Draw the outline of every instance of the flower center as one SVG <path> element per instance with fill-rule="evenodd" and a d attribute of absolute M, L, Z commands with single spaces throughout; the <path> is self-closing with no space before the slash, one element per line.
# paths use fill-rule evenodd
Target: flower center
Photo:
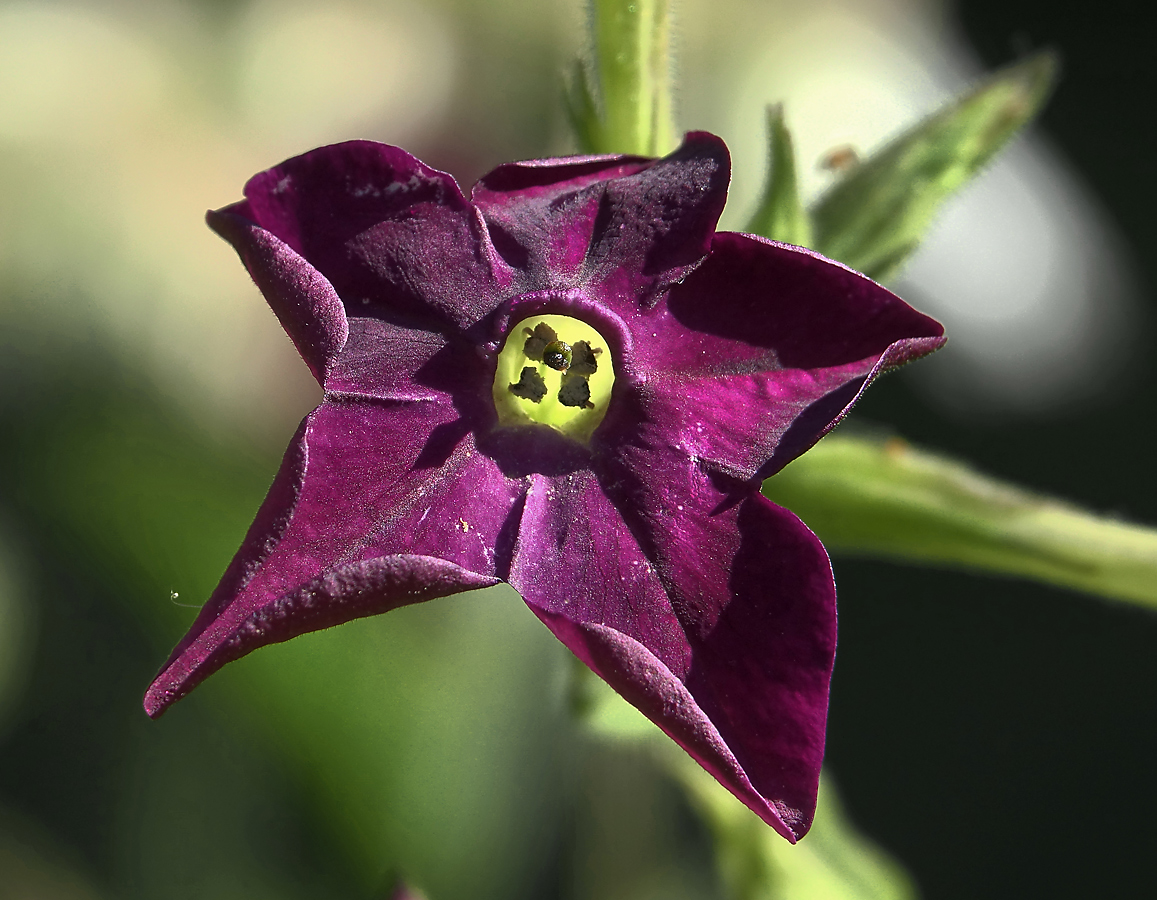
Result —
<path fill-rule="evenodd" d="M 613 368 L 606 342 L 595 329 L 578 319 L 560 315 L 537 315 L 522 320 L 512 327 L 499 356 L 493 390 L 494 401 L 500 425 L 507 426 L 534 424 L 546 425 L 585 444 L 605 416 L 614 380 Z"/>

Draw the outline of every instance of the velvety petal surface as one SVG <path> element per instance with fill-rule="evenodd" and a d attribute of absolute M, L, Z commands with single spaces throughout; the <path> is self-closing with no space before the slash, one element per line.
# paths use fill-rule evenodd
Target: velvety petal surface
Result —
<path fill-rule="evenodd" d="M 265 644 L 285 640 L 298 634 L 427 599 L 496 583 L 507 567 L 511 550 L 502 537 L 510 515 L 517 512 L 523 487 L 506 479 L 490 459 L 476 452 L 472 437 L 455 427 L 457 412 L 449 405 L 424 401 L 407 403 L 324 403 L 304 421 L 249 535 L 215 593 L 146 695 L 146 711 L 155 716 L 219 667 Z"/>
<path fill-rule="evenodd" d="M 881 354 L 897 341 L 921 341 L 893 360 L 895 365 L 943 345 L 943 327 L 867 277 L 809 250 L 743 234 L 724 232 L 713 235 L 710 255 L 649 314 L 622 317 L 635 338 L 630 368 L 651 378 L 837 367 Z"/>
<path fill-rule="evenodd" d="M 659 160 L 640 160 L 634 157 L 588 157 L 557 161 L 546 160 L 504 165 L 480 180 L 472 198 L 485 217 L 500 251 L 513 266 L 525 273 L 522 290 L 562 290 L 579 287 L 614 308 L 650 305 L 661 290 L 684 276 L 706 254 L 714 228 L 725 203 L 731 163 L 725 144 L 715 136 L 692 131 L 675 152 Z"/>
<path fill-rule="evenodd" d="M 835 586 L 828 557 L 819 541 L 793 514 L 770 503 L 756 491 L 740 492 L 737 485 L 705 473 L 699 464 L 663 442 L 649 447 L 644 441 L 625 449 L 605 479 L 651 559 L 686 634 L 693 660 L 683 682 L 737 759 L 752 787 L 771 805 L 792 839 L 805 833 L 812 819 L 823 749 L 829 685 L 836 640 Z M 727 784 L 743 799 L 743 785 Z M 757 806 L 751 807 L 775 825 Z"/>
<path fill-rule="evenodd" d="M 710 256 L 686 280 L 671 291 L 667 305 L 675 319 L 689 330 L 771 350 L 782 369 L 816 369 L 841 365 L 880 354 L 897 341 L 925 337 L 933 339 L 920 346 L 924 353 L 943 343 L 943 327 L 867 277 L 811 251 L 749 235 L 724 232 L 713 237 Z M 670 371 L 678 361 L 678 371 L 687 371 L 677 357 L 655 357 L 647 360 L 655 371 Z"/>
<path fill-rule="evenodd" d="M 786 465 L 832 428 L 879 373 L 936 350 L 944 341 L 942 327 L 866 277 L 806 250 L 745 235 L 716 234 L 711 255 L 650 314 L 625 320 L 634 335 L 631 352 L 623 367 L 635 381 L 603 435 L 609 444 L 627 440 L 642 421 L 664 432 L 664 440 L 709 468 L 743 480 L 766 477 Z"/>
<path fill-rule="evenodd" d="M 291 159 L 252 178 L 245 187 L 246 200 L 222 211 L 248 220 L 275 235 L 324 275 L 344 302 L 347 314 L 410 321 L 431 330 L 468 328 L 496 307 L 507 295 L 513 274 L 494 250 L 482 218 L 449 175 L 434 170 L 399 148 L 367 141 L 354 141 L 325 147 Z"/>
<path fill-rule="evenodd" d="M 629 156 L 579 156 L 554 159 L 533 160 L 504 164 L 483 177 L 472 189 L 472 200 L 483 213 L 496 248 L 516 271 L 525 272 L 522 290 L 565 288 L 571 284 L 584 262 L 600 201 L 601 187 L 607 180 L 634 175 L 654 164 L 652 159 Z"/>
<path fill-rule="evenodd" d="M 759 495 L 759 481 L 811 445 L 842 416 L 876 374 L 941 346 L 941 327 L 863 276 L 808 251 L 745 235 L 712 233 L 724 204 L 731 163 L 722 140 L 692 132 L 677 151 L 661 159 L 582 157 L 508 164 L 486 175 L 467 202 L 453 179 L 393 147 L 361 141 L 320 148 L 252 178 L 242 202 L 210 215 L 210 224 L 232 243 L 327 393 L 321 406 L 304 421 L 247 539 L 210 600 L 145 697 L 149 715 L 157 715 L 222 664 L 268 642 L 506 578 L 560 639 L 790 841 L 807 832 L 814 811 L 835 642 L 835 595 L 830 564 L 819 541 L 795 516 Z M 600 330 L 617 377 L 608 413 L 587 446 L 541 426 L 497 429 L 491 386 L 502 331 L 529 314 L 573 315 Z"/>
<path fill-rule="evenodd" d="M 332 365 L 346 344 L 349 328 L 343 304 L 328 280 L 285 242 L 247 219 L 226 211 L 209 211 L 206 218 L 210 227 L 233 246 L 256 284 L 317 380 L 323 384 Z"/>
<path fill-rule="evenodd" d="M 793 841 L 805 832 L 812 818 L 826 720 L 827 694 L 835 643 L 835 595 L 830 566 L 820 543 L 797 518 L 752 492 L 739 502 L 731 501 L 695 464 L 676 453 L 639 448 L 613 464 L 599 479 L 590 472 L 536 480 L 527 498 L 509 580 L 554 633 L 607 682 L 667 732 L 764 819 Z"/>
<path fill-rule="evenodd" d="M 330 393 L 386 400 L 448 399 L 447 394 L 472 388 L 486 377 L 484 367 L 472 344 L 459 336 L 405 326 L 380 318 L 346 314 L 345 306 L 327 279 L 312 265 L 276 236 L 233 212 L 209 212 L 208 223 L 235 247 L 248 271 L 320 383 Z"/>
<path fill-rule="evenodd" d="M 643 640 L 665 666 L 683 674 L 691 662 L 683 632 L 651 563 L 592 472 L 586 469 L 559 476 L 532 476 L 532 486 L 528 491 L 508 581 L 533 608 L 581 622 L 597 623 Z"/>

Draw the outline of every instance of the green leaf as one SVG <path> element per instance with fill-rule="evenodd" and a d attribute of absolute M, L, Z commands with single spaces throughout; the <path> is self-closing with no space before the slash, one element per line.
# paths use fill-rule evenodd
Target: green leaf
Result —
<path fill-rule="evenodd" d="M 747 227 L 746 231 L 774 240 L 802 246 L 812 246 L 812 233 L 810 218 L 801 201 L 797 184 L 795 155 L 791 136 L 785 122 L 781 103 L 767 108 L 768 136 L 768 175 L 761 203 Z"/>
<path fill-rule="evenodd" d="M 941 204 L 972 177 L 1041 109 L 1056 79 L 1058 61 L 1052 52 L 1042 52 L 991 76 L 973 90 L 915 127 L 854 168 L 818 201 L 813 210 L 815 249 L 881 281 L 889 279 L 922 240 Z"/>
<path fill-rule="evenodd" d="M 763 485 L 764 495 L 797 513 L 833 552 L 885 558 L 1028 578 L 1157 609 L 1157 530 L 1094 515 L 1057 501 L 984 477 L 963 464 L 913 449 L 899 439 L 880 441 L 835 435 L 826 438 Z"/>
<path fill-rule="evenodd" d="M 656 157 L 675 148 L 677 136 L 673 115 L 670 40 L 670 0 L 593 0 L 590 12 L 594 51 L 593 64 L 578 63 L 567 97 L 568 113 L 582 149 L 594 153 L 622 153 Z"/>

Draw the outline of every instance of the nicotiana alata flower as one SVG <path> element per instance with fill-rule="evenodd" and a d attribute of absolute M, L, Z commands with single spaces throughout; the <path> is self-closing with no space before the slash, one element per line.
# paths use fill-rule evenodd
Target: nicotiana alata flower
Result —
<path fill-rule="evenodd" d="M 219 667 L 265 644 L 419 601 L 508 581 L 558 639 L 790 841 L 806 832 L 814 812 L 836 635 L 835 589 L 827 554 L 807 526 L 760 495 L 760 482 L 812 445 L 839 420 L 876 374 L 940 347 L 943 330 L 874 282 L 809 251 L 742 234 L 714 232 L 729 180 L 728 150 L 714 135 L 693 133 L 667 158 L 577 157 L 506 164 L 482 178 L 468 201 L 453 180 L 395 147 L 360 141 L 321 148 L 257 175 L 245 186 L 245 200 L 208 215 L 211 226 L 232 244 L 325 391 L 322 403 L 302 422 L 256 520 L 219 586 L 148 691 L 144 707 L 154 717 Z"/>

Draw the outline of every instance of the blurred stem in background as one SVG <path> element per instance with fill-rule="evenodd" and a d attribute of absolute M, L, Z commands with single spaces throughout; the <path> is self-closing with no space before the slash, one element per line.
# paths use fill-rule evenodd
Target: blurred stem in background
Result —
<path fill-rule="evenodd" d="M 858 833 L 848 820 L 828 775 L 823 776 L 815 818 L 811 830 L 797 845 L 787 843 L 644 717 L 576 660 L 573 670 L 572 705 L 577 717 L 594 739 L 614 744 L 633 743 L 647 747 L 653 759 L 684 790 L 692 806 L 706 823 L 714 844 L 716 868 L 730 900 L 800 900 L 805 897 L 829 900 L 913 900 L 918 894 L 905 870 L 873 843 Z"/>
<path fill-rule="evenodd" d="M 954 461 L 907 449 L 901 440 L 881 444 L 834 434 L 764 484 L 765 495 L 801 515 L 833 552 L 934 565 L 942 565 L 1034 579 L 1106 597 L 1157 608 L 1157 531 L 1102 518 L 988 479 Z M 770 170 L 762 204 L 748 227 L 767 238 L 789 241 L 812 232 L 814 248 L 878 279 L 889 279 L 919 245 L 940 207 L 1037 114 L 1050 93 L 1058 69 L 1055 55 L 1045 51 L 996 73 L 951 104 L 904 133 L 863 163 L 853 165 L 806 214 L 798 197 L 790 138 L 781 114 L 770 115 Z"/>
<path fill-rule="evenodd" d="M 768 106 L 767 116 L 768 134 L 768 178 L 760 204 L 747 227 L 747 231 L 781 242 L 809 247 L 813 245 L 811 218 L 801 199 L 796 174 L 796 161 L 792 138 L 786 123 L 782 103 Z"/>

